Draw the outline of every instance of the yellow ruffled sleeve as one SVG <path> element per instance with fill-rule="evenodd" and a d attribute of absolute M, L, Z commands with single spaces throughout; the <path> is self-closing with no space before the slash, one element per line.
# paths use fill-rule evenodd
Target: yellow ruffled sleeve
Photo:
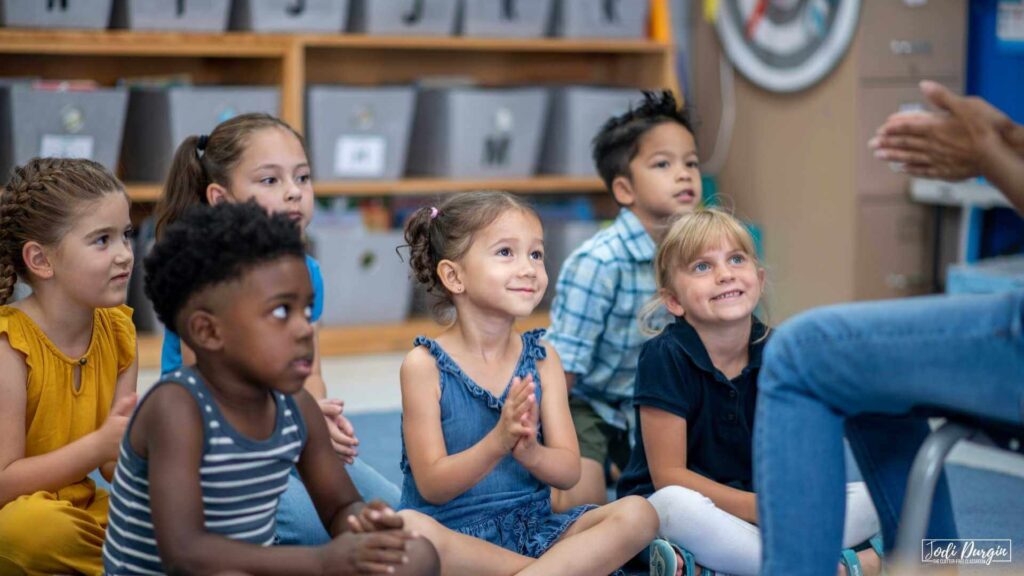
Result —
<path fill-rule="evenodd" d="M 19 313 L 14 307 L 6 306 L 0 306 L 0 333 L 5 335 L 11 348 L 25 355 L 27 360 L 36 356 L 34 353 L 40 348 L 40 344 L 29 331 L 25 325 L 25 316 Z"/>

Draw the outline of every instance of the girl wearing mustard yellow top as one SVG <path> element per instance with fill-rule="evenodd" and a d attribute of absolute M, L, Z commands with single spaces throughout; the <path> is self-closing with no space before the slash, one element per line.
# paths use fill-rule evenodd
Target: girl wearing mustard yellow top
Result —
<path fill-rule="evenodd" d="M 107 525 L 108 497 L 87 475 L 98 468 L 109 481 L 118 455 L 118 446 L 134 404 L 137 373 L 135 333 L 129 307 L 123 306 L 133 261 L 128 199 L 120 182 L 99 164 L 86 160 L 36 159 L 16 169 L 0 197 L 0 574 L 102 573 L 101 551 Z M 18 277 L 32 287 L 32 296 L 6 306 Z"/>

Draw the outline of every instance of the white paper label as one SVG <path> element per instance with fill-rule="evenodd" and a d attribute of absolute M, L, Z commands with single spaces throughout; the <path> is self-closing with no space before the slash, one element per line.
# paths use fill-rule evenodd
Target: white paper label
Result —
<path fill-rule="evenodd" d="M 1001 40 L 1007 42 L 1015 42 L 1024 41 L 1024 3 L 1019 0 L 1010 1 L 1004 0 L 999 3 L 997 17 L 997 37 Z"/>
<path fill-rule="evenodd" d="M 361 136 L 345 135 L 338 138 L 335 145 L 334 164 L 334 174 L 338 176 L 351 177 L 378 177 L 384 175 L 386 166 L 386 141 L 384 137 L 378 136 Z"/>
<path fill-rule="evenodd" d="M 43 157 L 66 158 L 78 158 L 93 159 L 94 137 L 86 135 L 63 135 L 45 134 L 42 138 L 39 155 Z"/>
<path fill-rule="evenodd" d="M 900 113 L 904 113 L 923 112 L 927 110 L 924 104 L 920 102 L 904 102 L 899 105 L 898 112 Z"/>

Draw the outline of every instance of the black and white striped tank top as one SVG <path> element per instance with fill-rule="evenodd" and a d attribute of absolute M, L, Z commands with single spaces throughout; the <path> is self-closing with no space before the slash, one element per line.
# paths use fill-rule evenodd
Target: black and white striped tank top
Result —
<path fill-rule="evenodd" d="M 264 546 L 270 546 L 275 540 L 275 519 L 279 498 L 286 489 L 290 472 L 298 460 L 306 438 L 306 431 L 300 410 L 292 397 L 272 391 L 277 409 L 274 433 L 267 440 L 257 441 L 245 437 L 232 428 L 223 416 L 199 374 L 190 367 L 164 375 L 146 396 L 162 385 L 180 385 L 189 391 L 199 407 L 203 422 L 203 447 L 200 474 L 206 530 L 231 538 Z M 164 570 L 157 550 L 149 503 L 148 462 L 133 452 L 126 433 L 121 443 L 121 450 L 110 492 L 109 521 L 103 553 L 106 574 L 161 574 Z M 134 423 L 134 415 L 128 426 L 128 432 Z"/>

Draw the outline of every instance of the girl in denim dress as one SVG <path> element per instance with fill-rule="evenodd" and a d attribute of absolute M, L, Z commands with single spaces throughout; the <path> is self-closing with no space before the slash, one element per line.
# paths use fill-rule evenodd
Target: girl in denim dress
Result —
<path fill-rule="evenodd" d="M 443 574 L 507 575 L 516 574 L 592 575 L 613 573 L 650 542 L 658 526 L 653 508 L 643 498 L 629 497 L 602 507 L 582 506 L 557 515 L 550 510 L 550 488 L 569 489 L 580 479 L 579 450 L 570 415 L 563 370 L 555 351 L 541 342 L 542 329 L 519 334 L 514 328 L 515 319 L 530 315 L 542 298 L 548 282 L 543 259 L 543 231 L 536 213 L 518 198 L 503 192 L 475 192 L 455 195 L 439 207 L 424 208 L 414 214 L 405 229 L 414 276 L 440 300 L 434 310 L 453 320 L 437 339 L 417 338 L 401 369 L 403 408 L 403 485 L 401 507 L 407 528 L 425 535 L 440 552 Z"/>

